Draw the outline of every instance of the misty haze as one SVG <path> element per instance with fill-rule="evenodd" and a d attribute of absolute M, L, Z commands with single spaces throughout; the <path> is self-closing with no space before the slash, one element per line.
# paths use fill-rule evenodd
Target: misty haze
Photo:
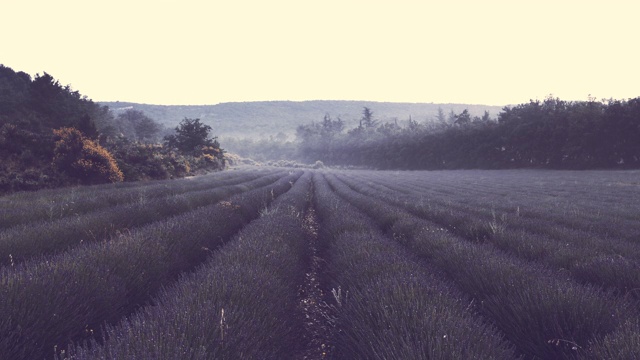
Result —
<path fill-rule="evenodd" d="M 637 40 L 640 5 L 624 0 L 573 3 L 544 0 L 528 3 L 492 0 L 360 2 L 328 0 L 314 3 L 289 0 L 228 2 L 117 0 L 98 2 L 28 0 L 3 3 L 0 98 L 0 360 L 355 359 L 640 360 L 640 108 Z"/>
<path fill-rule="evenodd" d="M 0 352 L 10 359 L 180 359 L 242 358 L 247 359 L 428 359 L 432 358 L 631 359 L 638 353 L 640 267 L 639 233 L 640 99 L 568 101 L 553 97 L 500 108 L 459 104 L 425 104 L 337 101 L 235 103 L 209 106 L 157 106 L 132 103 L 96 103 L 47 74 L 34 76 L 2 66 L 0 70 L 0 100 L 1 209 L 0 226 L 0 312 Z"/>

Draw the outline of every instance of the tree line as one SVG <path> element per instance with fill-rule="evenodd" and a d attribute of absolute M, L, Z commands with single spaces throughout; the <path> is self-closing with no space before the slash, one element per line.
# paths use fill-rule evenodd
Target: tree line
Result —
<path fill-rule="evenodd" d="M 410 119 L 402 124 L 395 122 L 379 123 L 370 108 L 364 108 L 358 127 L 346 130 L 341 119 L 332 119 L 328 113 L 322 121 L 299 126 L 296 133 L 299 143 L 298 154 L 306 162 L 320 160 L 329 165 L 358 166 L 382 169 L 495 169 L 518 168 L 587 169 L 640 168 L 640 98 L 617 100 L 564 101 L 550 96 L 543 101 L 535 100 L 514 106 L 504 107 L 497 117 L 493 118 L 486 112 L 482 117 L 472 116 L 465 110 L 459 114 L 451 113 L 446 116 L 441 109 L 434 121 L 423 123 Z"/>
<path fill-rule="evenodd" d="M 79 184 L 89 184 L 150 179 L 164 179 L 189 175 L 199 171 L 224 168 L 225 163 L 224 152 L 216 138 L 211 136 L 212 128 L 196 119 L 185 118 L 175 129 L 166 129 L 140 111 L 130 109 L 116 116 L 105 106 L 100 106 L 67 85 L 63 86 L 49 74 L 37 75 L 33 78 L 24 72 L 17 72 L 0 64 L 0 160 L 0 193 L 21 190 L 29 190 Z"/>

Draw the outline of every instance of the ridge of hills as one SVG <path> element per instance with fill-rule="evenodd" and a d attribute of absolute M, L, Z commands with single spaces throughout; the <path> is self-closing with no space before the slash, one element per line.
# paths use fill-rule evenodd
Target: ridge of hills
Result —
<path fill-rule="evenodd" d="M 212 105 L 157 105 L 126 102 L 97 102 L 106 106 L 116 115 L 128 109 L 141 111 L 164 126 L 172 129 L 184 118 L 199 118 L 202 122 L 211 126 L 215 135 L 221 138 L 263 138 L 283 133 L 292 137 L 299 125 L 322 121 L 326 113 L 334 119 L 340 118 L 345 122 L 346 128 L 352 128 L 357 126 L 364 107 L 368 107 L 373 113 L 373 118 L 383 123 L 394 121 L 405 122 L 410 118 L 415 121 L 424 122 L 434 121 L 440 108 L 447 115 L 452 111 L 457 114 L 467 109 L 472 116 L 482 116 L 485 110 L 494 118 L 502 110 L 502 106 L 459 104 L 375 102 L 371 101 L 314 100 L 310 101 L 277 101 L 231 102 Z"/>

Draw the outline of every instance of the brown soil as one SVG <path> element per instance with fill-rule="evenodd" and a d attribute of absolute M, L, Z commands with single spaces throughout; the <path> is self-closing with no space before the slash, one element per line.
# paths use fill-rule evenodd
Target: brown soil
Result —
<path fill-rule="evenodd" d="M 325 264 L 325 261 L 318 255 L 318 224 L 315 212 L 313 208 L 309 208 L 305 215 L 304 224 L 307 234 L 307 239 L 310 252 L 310 261 L 308 269 L 305 275 L 305 281 L 300 288 L 299 295 L 299 306 L 304 326 L 306 343 L 305 349 L 302 353 L 299 358 L 307 360 L 326 359 L 330 357 L 332 347 L 330 343 L 333 336 L 335 317 L 335 312 L 333 307 L 328 305 L 325 301 L 325 295 L 321 285 L 320 277 Z"/>

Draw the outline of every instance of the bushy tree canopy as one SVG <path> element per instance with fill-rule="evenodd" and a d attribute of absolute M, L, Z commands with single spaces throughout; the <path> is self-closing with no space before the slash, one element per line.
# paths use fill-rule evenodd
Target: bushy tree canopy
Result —
<path fill-rule="evenodd" d="M 115 121 L 118 127 L 118 129 L 121 133 L 130 138 L 138 141 L 147 143 L 156 140 L 162 128 L 160 124 L 146 115 L 141 111 L 133 109 L 127 109 L 126 111 L 118 115 Z"/>
<path fill-rule="evenodd" d="M 126 181 L 186 176 L 202 169 L 212 170 L 224 168 L 223 152 L 215 139 L 208 136 L 211 128 L 196 121 L 187 121 L 183 127 L 179 127 L 173 144 L 185 154 L 155 143 L 158 139 L 160 125 L 140 111 L 130 109 L 115 119 L 108 107 L 98 105 L 69 86 L 63 86 L 49 74 L 37 75 L 33 78 L 24 72 L 16 72 L 0 63 L 0 193 L 22 190 L 33 190 L 81 183 L 93 183 L 122 181 L 124 176 Z"/>
<path fill-rule="evenodd" d="M 298 138 L 300 142 L 300 153 L 304 161 L 320 160 L 328 164 L 364 166 L 385 169 L 525 168 L 530 167 L 562 169 L 625 168 L 640 168 L 640 98 L 619 101 L 615 100 L 569 102 L 550 97 L 542 101 L 536 101 L 503 108 L 497 119 L 492 119 L 487 112 L 481 117 L 473 116 L 466 110 L 459 114 L 451 113 L 448 120 L 444 121 L 444 112 L 440 111 L 432 124 L 422 124 L 409 119 L 406 126 L 399 126 L 397 122 L 378 124 L 372 120 L 371 110 L 365 108 L 359 126 L 344 133 L 340 132 L 329 138 L 320 136 L 322 127 L 317 124 L 303 125 L 298 128 Z"/>
<path fill-rule="evenodd" d="M 211 126 L 201 123 L 199 119 L 193 119 L 185 118 L 175 129 L 175 134 L 165 136 L 165 143 L 167 147 L 174 148 L 183 153 L 198 156 L 202 154 L 204 148 L 211 147 L 219 148 L 216 138 L 211 138 L 210 133 L 212 129 Z"/>

